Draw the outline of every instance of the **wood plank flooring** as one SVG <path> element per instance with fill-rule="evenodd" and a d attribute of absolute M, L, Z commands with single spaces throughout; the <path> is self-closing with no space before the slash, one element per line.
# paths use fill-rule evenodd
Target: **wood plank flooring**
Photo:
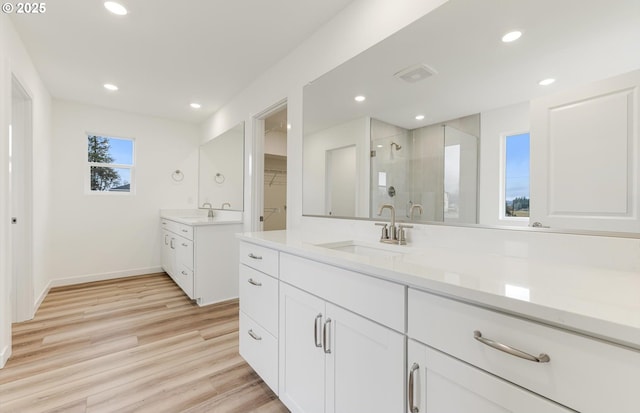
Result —
<path fill-rule="evenodd" d="M 193 412 L 258 412 L 271 413 L 288 412 L 275 395 L 238 354 L 238 301 L 234 300 L 201 308 L 188 299 L 166 274 L 162 273 L 51 289 L 33 320 L 13 325 L 13 353 L 4 369 L 0 369 L 0 412 Z"/>

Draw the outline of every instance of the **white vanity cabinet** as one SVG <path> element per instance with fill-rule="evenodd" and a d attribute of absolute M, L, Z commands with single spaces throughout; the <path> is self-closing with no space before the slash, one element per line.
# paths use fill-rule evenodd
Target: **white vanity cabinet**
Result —
<path fill-rule="evenodd" d="M 640 405 L 638 386 L 640 382 L 640 353 L 598 340 L 484 308 L 478 307 L 410 288 L 408 294 L 408 317 L 409 355 L 408 360 L 409 390 L 413 391 L 415 405 L 420 412 L 465 411 L 463 402 L 477 398 L 506 407 L 504 411 L 525 412 L 552 412 L 563 411 L 561 405 L 580 412 L 592 412 L 615 411 L 621 413 L 637 412 Z M 438 409 L 445 392 L 459 395 L 449 401 L 448 409 Z M 492 389 L 505 388 L 499 399 Z M 514 400 L 521 400 L 522 404 L 509 404 Z M 517 390 L 506 382 L 518 385 Z"/>
<path fill-rule="evenodd" d="M 240 277 L 239 281 L 240 303 L 239 350 L 240 354 L 274 392 L 278 395 L 278 293 L 279 289 L 278 274 L 278 251 L 253 244 L 240 241 Z"/>
<path fill-rule="evenodd" d="M 404 382 L 405 338 L 403 334 L 381 324 L 401 322 L 403 328 L 404 287 L 360 274 L 286 254 L 281 254 L 280 280 L 280 300 L 280 378 L 279 382 L 280 398 L 293 412 L 400 412 L 404 410 Z M 400 319 L 396 320 L 392 310 L 382 316 L 380 302 L 399 303 Z M 373 318 L 366 318 L 363 313 Z"/>
<path fill-rule="evenodd" d="M 166 218 L 161 218 L 162 267 L 191 299 L 196 300 L 199 305 L 205 305 L 238 297 L 238 249 L 234 234 L 242 229 L 240 224 L 190 225 Z"/>
<path fill-rule="evenodd" d="M 194 299 L 193 256 L 193 230 L 185 225 L 166 220 L 162 220 L 162 265 L 164 269 L 189 298 Z"/>
<path fill-rule="evenodd" d="M 568 413 L 572 411 L 542 397 L 445 354 L 428 346 L 413 340 L 408 340 L 408 409 L 409 413 L 454 413 L 463 412 L 486 413 L 516 412 L 523 413 Z"/>

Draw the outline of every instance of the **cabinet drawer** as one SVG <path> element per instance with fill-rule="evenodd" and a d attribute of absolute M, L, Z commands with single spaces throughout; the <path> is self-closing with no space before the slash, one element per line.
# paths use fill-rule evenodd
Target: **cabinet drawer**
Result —
<path fill-rule="evenodd" d="M 240 281 L 239 279 L 240 309 L 257 322 L 274 336 L 278 337 L 278 281 L 274 278 L 244 265 L 240 265 Z"/>
<path fill-rule="evenodd" d="M 185 267 L 190 270 L 194 270 L 194 254 L 193 241 L 179 236 L 174 237 L 173 245 L 176 251 L 176 256 L 177 264 Z"/>
<path fill-rule="evenodd" d="M 183 291 L 192 299 L 194 298 L 194 279 L 192 270 L 180 264 L 175 272 L 174 280 Z"/>
<path fill-rule="evenodd" d="M 401 285 L 379 279 L 352 271 L 342 269 L 325 264 L 283 253 L 280 258 L 280 280 L 286 282 L 354 312 L 400 332 L 405 332 L 405 287 Z"/>
<path fill-rule="evenodd" d="M 240 261 L 241 263 L 275 277 L 278 277 L 278 251 L 246 242 L 240 242 Z"/>
<path fill-rule="evenodd" d="M 635 351 L 537 323 L 415 290 L 409 288 L 408 299 L 408 336 L 557 402 L 582 412 L 636 412 L 640 403 L 640 393 L 636 390 L 640 379 L 640 353 Z M 548 354 L 550 361 L 540 363 L 526 360 L 488 346 L 473 338 L 475 331 L 479 331 L 483 337 L 512 347 L 537 357 L 542 353 Z"/>
<path fill-rule="evenodd" d="M 276 338 L 271 335 L 256 322 L 242 311 L 240 311 L 239 334 L 239 353 L 273 391 L 278 395 L 278 343 Z"/>
<path fill-rule="evenodd" d="M 161 221 L 161 226 L 162 228 L 177 234 L 188 239 L 193 240 L 193 227 L 188 225 L 183 224 L 170 220 L 162 218 Z"/>

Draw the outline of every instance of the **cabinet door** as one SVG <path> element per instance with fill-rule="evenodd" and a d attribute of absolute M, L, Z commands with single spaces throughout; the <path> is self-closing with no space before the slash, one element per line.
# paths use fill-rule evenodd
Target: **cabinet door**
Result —
<path fill-rule="evenodd" d="M 326 307 L 326 321 L 329 326 L 325 330 L 328 345 L 326 357 L 326 413 L 356 412 L 383 413 L 404 411 L 404 403 L 405 339 L 403 335 L 327 302 Z"/>
<path fill-rule="evenodd" d="M 175 269 L 175 250 L 174 248 L 175 242 L 173 234 L 166 230 L 162 230 L 162 258 L 162 267 L 169 275 L 173 277 Z"/>
<path fill-rule="evenodd" d="M 322 345 L 322 327 L 324 321 L 325 301 L 284 283 L 280 283 L 280 327 L 279 350 L 280 367 L 279 382 L 280 398 L 285 405 L 294 412 L 320 413 L 325 411 L 325 354 Z"/>
<path fill-rule="evenodd" d="M 491 413 L 511 412 L 516 413 L 568 413 L 573 411 L 551 401 L 469 365 L 410 339 L 408 345 L 407 371 L 409 375 L 407 389 L 409 406 L 406 411 L 413 413 L 456 413 L 460 412 Z"/>

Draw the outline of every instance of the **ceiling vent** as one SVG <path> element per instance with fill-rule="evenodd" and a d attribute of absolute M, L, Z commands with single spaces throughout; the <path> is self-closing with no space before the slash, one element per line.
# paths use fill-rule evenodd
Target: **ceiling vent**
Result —
<path fill-rule="evenodd" d="M 434 69 L 424 64 L 417 64 L 408 67 L 394 74 L 394 76 L 405 81 L 409 83 L 415 83 L 427 78 L 438 73 Z"/>

